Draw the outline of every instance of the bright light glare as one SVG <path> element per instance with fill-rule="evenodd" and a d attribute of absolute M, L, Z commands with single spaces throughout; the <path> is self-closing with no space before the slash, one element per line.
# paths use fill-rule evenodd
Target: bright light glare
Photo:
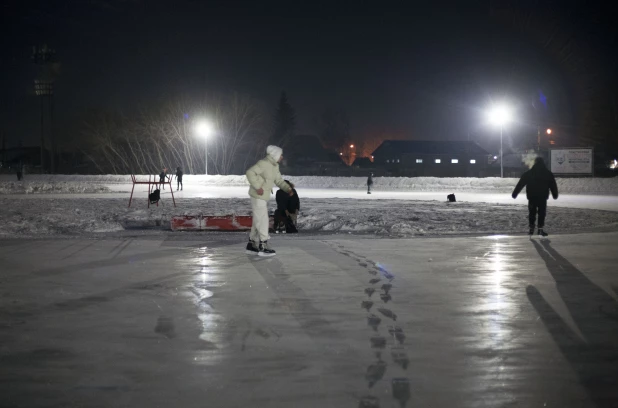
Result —
<path fill-rule="evenodd" d="M 552 129 L 548 128 L 546 131 L 546 132 L 549 136 L 552 132 Z"/>
<path fill-rule="evenodd" d="M 213 131 L 213 127 L 212 126 L 209 122 L 205 121 L 201 121 L 196 124 L 195 129 L 196 133 L 200 136 L 203 137 L 207 137 L 211 135 Z"/>
<path fill-rule="evenodd" d="M 494 106 L 488 113 L 488 118 L 491 123 L 498 126 L 501 126 L 506 124 L 512 120 L 512 115 L 510 110 L 505 106 Z"/>
<path fill-rule="evenodd" d="M 352 144 L 351 143 L 350 148 L 354 148 L 354 145 Z"/>

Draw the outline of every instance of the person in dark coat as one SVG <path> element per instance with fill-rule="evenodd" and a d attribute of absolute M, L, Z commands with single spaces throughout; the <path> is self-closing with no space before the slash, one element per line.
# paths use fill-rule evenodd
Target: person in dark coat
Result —
<path fill-rule="evenodd" d="M 180 166 L 176 169 L 177 188 L 177 192 L 178 190 L 178 189 L 182 190 L 183 188 L 183 182 L 182 180 L 183 176 L 183 172 Z"/>
<path fill-rule="evenodd" d="M 275 212 L 274 227 L 276 233 L 297 232 L 295 226 L 295 221 L 297 217 L 299 208 L 299 200 L 293 184 L 288 180 L 284 180 L 292 189 L 290 193 L 287 193 L 281 189 L 277 191 L 276 196 L 277 208 Z"/>
<path fill-rule="evenodd" d="M 558 190 L 554 175 L 546 166 L 542 157 L 537 157 L 532 168 L 524 173 L 513 191 L 512 196 L 515 199 L 524 187 L 526 187 L 526 195 L 528 200 L 529 218 L 529 234 L 533 235 L 537 213 L 538 211 L 538 235 L 543 236 L 549 235 L 544 230 L 544 225 L 546 214 L 547 202 L 550 191 L 554 199 L 558 199 Z"/>
<path fill-rule="evenodd" d="M 371 190 L 373 183 L 373 173 L 370 173 L 370 174 L 367 180 L 367 187 L 368 189 L 367 194 L 371 194 Z"/>
<path fill-rule="evenodd" d="M 164 168 L 163 169 L 159 176 L 160 178 L 160 182 L 162 185 L 162 189 L 165 189 L 166 176 L 166 172 L 167 170 L 168 169 Z"/>
<path fill-rule="evenodd" d="M 23 177 L 23 166 L 21 162 L 17 165 L 16 172 L 16 173 L 18 181 L 21 181 Z"/>

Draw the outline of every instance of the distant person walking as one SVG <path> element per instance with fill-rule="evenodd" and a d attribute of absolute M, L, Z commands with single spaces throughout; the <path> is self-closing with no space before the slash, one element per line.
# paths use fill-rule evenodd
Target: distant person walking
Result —
<path fill-rule="evenodd" d="M 275 184 L 288 194 L 292 194 L 292 189 L 282 178 L 279 168 L 279 163 L 283 158 L 281 148 L 271 145 L 266 148 L 267 154 L 265 158 L 259 161 L 253 166 L 247 170 L 246 175 L 248 181 L 250 185 L 249 194 L 251 198 L 252 216 L 252 225 L 249 242 L 246 249 L 247 253 L 262 256 L 273 256 L 277 253 L 268 246 L 269 234 L 269 221 L 267 203 L 271 196 L 273 187 Z"/>
<path fill-rule="evenodd" d="M 165 185 L 167 172 L 167 168 L 163 168 L 163 169 L 159 176 L 160 178 L 160 184 L 162 184 L 162 188 L 163 190 L 165 189 Z"/>
<path fill-rule="evenodd" d="M 17 164 L 16 173 L 18 181 L 21 181 L 23 178 L 23 167 L 22 163 Z"/>
<path fill-rule="evenodd" d="M 371 190 L 373 183 L 373 173 L 370 173 L 370 174 L 367 180 L 367 194 L 371 194 Z"/>
<path fill-rule="evenodd" d="M 177 188 L 177 192 L 180 188 L 181 191 L 183 188 L 183 179 L 182 181 L 183 176 L 183 172 L 180 166 L 178 166 L 176 170 Z"/>
<path fill-rule="evenodd" d="M 550 191 L 554 199 L 558 199 L 558 190 L 554 175 L 546 166 L 542 157 L 537 157 L 532 168 L 524 173 L 513 191 L 512 196 L 515 199 L 524 187 L 526 187 L 526 195 L 528 200 L 529 218 L 529 235 L 533 235 L 534 231 L 537 213 L 538 213 L 538 236 L 545 236 L 549 235 L 544 231 L 544 225 L 546 216 L 547 202 Z"/>

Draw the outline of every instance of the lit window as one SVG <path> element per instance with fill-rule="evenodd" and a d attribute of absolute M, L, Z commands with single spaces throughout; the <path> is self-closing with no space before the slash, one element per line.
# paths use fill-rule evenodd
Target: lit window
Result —
<path fill-rule="evenodd" d="M 471 159 L 470 162 L 471 164 L 475 164 L 476 162 L 476 160 L 475 159 Z"/>
<path fill-rule="evenodd" d="M 416 163 L 419 164 L 423 163 L 423 159 L 416 159 Z"/>
<path fill-rule="evenodd" d="M 390 162 L 387 158 L 386 162 L 389 163 Z"/>
<path fill-rule="evenodd" d="M 555 145 L 555 141 L 551 140 L 550 143 L 550 145 Z"/>
<path fill-rule="evenodd" d="M 435 159 L 435 163 L 439 164 L 440 162 L 441 164 L 441 159 Z"/>
<path fill-rule="evenodd" d="M 451 159 L 451 163 L 454 164 L 458 163 L 458 159 Z"/>
<path fill-rule="evenodd" d="M 400 163 L 400 159 L 397 159 L 397 163 Z"/>

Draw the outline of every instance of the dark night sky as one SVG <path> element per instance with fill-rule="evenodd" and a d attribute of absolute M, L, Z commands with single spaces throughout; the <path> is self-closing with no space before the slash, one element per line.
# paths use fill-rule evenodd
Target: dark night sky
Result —
<path fill-rule="evenodd" d="M 30 46 L 45 41 L 56 50 L 62 67 L 56 86 L 56 109 L 59 126 L 69 130 L 89 108 L 130 110 L 141 104 L 179 94 L 193 94 L 205 89 L 212 91 L 236 91 L 254 96 L 275 108 L 279 93 L 285 89 L 298 115 L 299 133 L 316 133 L 316 117 L 327 107 L 345 109 L 351 120 L 353 133 L 384 132 L 420 139 L 465 139 L 469 131 L 481 142 L 489 137 L 480 112 L 491 101 L 507 97 L 517 108 L 521 122 L 511 133 L 529 131 L 530 107 L 539 88 L 549 95 L 553 121 L 576 133 L 571 79 L 564 65 L 543 44 L 533 25 L 523 31 L 495 11 L 495 1 L 409 2 L 395 9 L 378 2 L 310 2 L 240 2 L 116 0 L 86 0 L 82 1 L 7 1 L 3 3 L 2 107 L 0 128 L 12 146 L 20 140 L 26 145 L 35 145 L 38 137 L 38 105 L 31 89 L 35 71 L 29 62 Z M 576 20 L 589 8 L 573 0 L 538 6 L 539 2 L 510 2 L 510 7 L 541 16 L 551 13 L 561 27 L 568 27 L 585 42 L 589 23 Z M 604 67 L 611 63 L 598 52 L 598 65 Z"/>

